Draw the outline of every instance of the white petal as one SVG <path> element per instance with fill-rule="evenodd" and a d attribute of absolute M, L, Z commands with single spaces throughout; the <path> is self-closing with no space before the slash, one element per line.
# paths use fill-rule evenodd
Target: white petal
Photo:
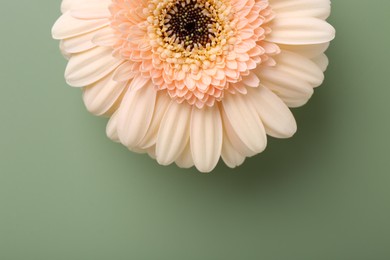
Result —
<path fill-rule="evenodd" d="M 327 68 L 329 64 L 329 61 L 326 55 L 324 54 L 320 54 L 319 56 L 312 58 L 312 60 L 323 72 L 326 71 Z"/>
<path fill-rule="evenodd" d="M 109 111 L 109 110 L 119 98 L 123 92 L 127 85 L 127 82 L 117 82 L 112 79 L 112 73 L 106 77 L 95 83 L 85 88 L 83 94 L 83 99 L 88 111 L 94 114 L 99 116 L 104 114 Z"/>
<path fill-rule="evenodd" d="M 191 106 L 185 103 L 180 104 L 173 100 L 171 103 L 162 120 L 157 139 L 156 148 L 156 152 L 157 160 L 160 164 L 165 165 L 169 165 L 177 159 L 184 149 L 189 139 L 189 131 L 191 112 Z"/>
<path fill-rule="evenodd" d="M 276 95 L 283 100 L 283 101 L 288 107 L 293 108 L 300 107 L 306 104 L 310 99 L 314 91 L 311 87 L 307 86 L 304 86 L 304 82 L 302 82 L 302 86 L 298 86 L 299 82 L 295 82 L 298 84 L 294 86 L 292 85 L 276 85 L 270 82 L 265 82 L 261 85 L 273 91 Z"/>
<path fill-rule="evenodd" d="M 321 68 L 315 63 L 309 59 L 301 55 L 283 50 L 279 55 L 275 56 L 276 64 L 274 67 L 268 67 L 260 66 L 255 71 L 259 77 L 262 85 L 270 89 L 276 94 L 290 107 L 296 107 L 304 105 L 309 100 L 313 93 L 313 88 L 321 84 L 324 78 Z"/>
<path fill-rule="evenodd" d="M 254 88 L 259 86 L 260 82 L 260 81 L 256 74 L 252 72 L 250 72 L 248 76 L 244 76 L 241 82 L 245 84 L 248 87 L 254 87 Z"/>
<path fill-rule="evenodd" d="M 136 90 L 130 88 L 125 95 L 118 110 L 118 134 L 121 141 L 124 145 L 132 149 L 137 147 L 137 145 L 145 136 L 150 124 L 153 115 L 156 97 L 156 91 L 151 80 L 143 88 Z"/>
<path fill-rule="evenodd" d="M 181 168 L 190 168 L 195 165 L 194 164 L 191 152 L 190 144 L 188 143 L 186 147 L 180 156 L 176 159 L 175 163 Z"/>
<path fill-rule="evenodd" d="M 62 13 L 64 13 L 72 9 L 77 8 L 82 5 L 85 5 L 99 3 L 104 3 L 108 6 L 112 0 L 62 0 L 61 9 Z"/>
<path fill-rule="evenodd" d="M 290 18 L 276 17 L 271 23 L 272 32 L 267 36 L 266 40 L 271 42 L 283 44 L 295 45 L 299 45 L 316 44 L 325 43 L 331 41 L 335 36 L 335 31 L 333 27 L 325 21 L 321 19 L 304 17 L 305 18 Z"/>
<path fill-rule="evenodd" d="M 224 133 L 223 138 L 223 144 L 221 154 L 221 156 L 226 165 L 231 168 L 234 168 L 241 165 L 245 160 L 245 156 L 244 156 L 237 151 L 233 146 L 226 133 Z"/>
<path fill-rule="evenodd" d="M 325 19 L 329 16 L 331 9 L 330 0 L 270 0 L 273 9 L 278 17 L 315 17 Z"/>
<path fill-rule="evenodd" d="M 75 87 L 80 87 L 89 85 L 101 79 L 107 75 L 120 65 L 122 61 L 112 56 L 112 49 L 100 47 L 97 47 L 92 49 L 85 52 L 80 53 L 73 55 L 70 59 L 65 72 L 65 77 L 68 84 Z"/>
<path fill-rule="evenodd" d="M 274 137 L 279 138 L 288 138 L 292 136 L 296 132 L 297 128 L 296 122 L 293 115 L 289 109 L 284 102 L 271 91 L 268 89 L 261 86 L 255 89 L 250 89 L 248 95 L 253 103 L 255 108 L 263 123 L 267 134 Z"/>
<path fill-rule="evenodd" d="M 70 38 L 65 38 L 67 39 L 62 40 L 64 50 L 69 53 L 78 53 L 86 51 L 96 47 L 96 44 L 92 42 L 92 38 L 94 37 L 97 32 L 98 31 L 93 31 L 88 33 Z"/>
<path fill-rule="evenodd" d="M 210 172 L 217 165 L 221 153 L 222 143 L 222 124 L 220 112 L 218 106 L 206 107 L 199 109 L 195 107 L 192 110 L 190 137 L 192 155 L 196 168 L 201 172 Z"/>
<path fill-rule="evenodd" d="M 63 45 L 63 41 L 60 41 L 59 46 L 61 53 L 66 60 L 69 60 L 72 55 L 72 54 L 66 51 Z"/>
<path fill-rule="evenodd" d="M 308 45 L 285 45 L 279 44 L 278 46 L 283 50 L 285 50 L 299 54 L 306 57 L 310 59 L 318 56 L 325 52 L 328 48 L 330 44 L 328 41 L 327 43 Z"/>
<path fill-rule="evenodd" d="M 129 150 L 135 153 L 141 154 L 145 154 L 149 151 L 142 149 L 141 149 L 137 147 L 128 147 Z"/>
<path fill-rule="evenodd" d="M 106 134 L 112 141 L 117 142 L 119 143 L 120 141 L 118 136 L 117 127 L 118 111 L 116 111 L 110 118 L 107 124 L 106 129 Z"/>
<path fill-rule="evenodd" d="M 283 51 L 279 54 L 275 58 L 277 65 L 274 67 L 277 69 L 288 73 L 309 83 L 311 86 L 316 87 L 323 83 L 324 75 L 321 69 L 314 62 L 307 58 L 301 55 L 291 52 L 287 51 Z"/>
<path fill-rule="evenodd" d="M 66 12 L 57 20 L 52 29 L 52 34 L 53 38 L 58 40 L 67 38 L 71 38 L 77 36 L 90 32 L 95 31 L 108 25 L 111 22 L 107 19 L 101 19 L 87 20 L 77 19 L 71 16 L 70 12 Z"/>
<path fill-rule="evenodd" d="M 306 104 L 312 95 L 314 91 L 311 85 L 301 79 L 296 78 L 285 72 L 278 70 L 274 68 L 263 68 L 260 73 L 259 76 L 262 82 L 261 85 L 266 87 L 271 90 L 276 94 L 290 107 L 298 107 Z"/>
<path fill-rule="evenodd" d="M 98 19 L 109 18 L 111 15 L 109 8 L 111 0 L 101 0 L 99 1 L 93 1 L 89 3 L 83 3 L 83 1 L 78 5 L 71 9 L 71 15 L 76 18 L 81 19 Z"/>
<path fill-rule="evenodd" d="M 223 109 L 223 120 L 226 132 L 234 147 L 242 154 L 246 156 L 252 156 L 263 151 L 266 147 L 267 141 L 265 130 L 263 125 L 253 105 L 248 101 L 246 96 L 239 94 L 235 95 L 227 94 L 222 101 Z"/>
<path fill-rule="evenodd" d="M 151 147 L 146 150 L 148 154 L 151 158 L 155 160 L 156 158 L 156 154 L 155 150 L 156 150 L 155 146 L 153 146 Z"/>
<path fill-rule="evenodd" d="M 70 10 L 71 9 L 73 4 L 79 0 L 62 0 L 61 7 L 61 12 L 64 13 Z"/>
<path fill-rule="evenodd" d="M 116 43 L 117 39 L 115 32 L 111 27 L 107 27 L 103 29 L 100 29 L 94 36 L 91 41 L 95 44 L 99 46 L 112 46 Z"/>
<path fill-rule="evenodd" d="M 157 96 L 153 117 L 151 123 L 147 132 L 145 136 L 142 141 L 138 144 L 139 147 L 145 149 L 152 146 L 156 144 L 157 136 L 161 121 L 167 109 L 170 104 L 171 100 L 165 91 L 160 91 L 162 92 L 157 92 Z"/>

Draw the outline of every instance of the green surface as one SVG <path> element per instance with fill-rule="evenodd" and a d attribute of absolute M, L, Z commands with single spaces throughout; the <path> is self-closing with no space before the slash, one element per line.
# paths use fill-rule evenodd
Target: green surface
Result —
<path fill-rule="evenodd" d="M 105 260 L 109 259 L 160 260 L 252 260 L 383 260 L 390 259 L 390 230 L 389 95 L 390 37 L 388 33 L 390 1 L 333 0 L 333 12 L 330 20 L 337 30 L 337 37 L 328 52 L 331 62 L 324 85 L 317 89 L 311 101 L 302 108 L 293 110 L 300 128 L 295 136 L 288 140 L 270 140 L 268 148 L 263 154 L 247 160 L 240 169 L 230 170 L 221 163 L 211 175 L 200 174 L 193 170 L 181 170 L 174 166 L 162 167 L 146 156 L 134 154 L 105 138 L 106 119 L 92 116 L 83 107 L 80 91 L 67 86 L 62 78 L 66 62 L 60 55 L 57 44 L 50 36 L 51 26 L 59 14 L 59 1 L 42 1 L 21 0 L 2 2 L 0 10 L 1 51 L 0 62 L 1 83 L 0 166 L 0 260 Z"/>

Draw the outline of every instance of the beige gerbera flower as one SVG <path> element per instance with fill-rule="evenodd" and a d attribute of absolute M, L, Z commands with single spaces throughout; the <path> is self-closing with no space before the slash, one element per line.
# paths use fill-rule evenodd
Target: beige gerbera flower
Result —
<path fill-rule="evenodd" d="M 75 87 L 82 87 L 84 101 L 87 108 L 92 114 L 111 116 L 106 130 L 109 137 L 136 152 L 147 153 L 163 165 L 174 163 L 185 168 L 195 166 L 200 172 L 209 172 L 215 167 L 221 157 L 229 167 L 235 167 L 243 163 L 244 159 L 262 152 L 266 148 L 267 139 L 266 134 L 279 138 L 290 138 L 296 131 L 296 123 L 288 107 L 297 107 L 306 103 L 313 93 L 313 89 L 322 83 L 328 62 L 325 52 L 336 31 L 324 20 L 330 15 L 330 0 L 62 0 L 62 15 L 54 25 L 52 32 L 54 38 L 61 40 L 60 49 L 69 60 L 65 75 L 68 84 Z"/>

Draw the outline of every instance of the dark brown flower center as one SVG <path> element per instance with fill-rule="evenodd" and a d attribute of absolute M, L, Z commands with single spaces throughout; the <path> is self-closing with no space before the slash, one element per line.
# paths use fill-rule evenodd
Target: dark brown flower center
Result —
<path fill-rule="evenodd" d="M 212 41 L 212 38 L 216 36 L 213 32 L 209 32 L 209 29 L 215 21 L 203 4 L 195 0 L 185 1 L 182 0 L 177 2 L 168 9 L 164 22 L 164 27 L 167 28 L 167 36 L 187 48 L 188 46 L 193 47 L 197 44 L 198 45 L 205 46 Z"/>

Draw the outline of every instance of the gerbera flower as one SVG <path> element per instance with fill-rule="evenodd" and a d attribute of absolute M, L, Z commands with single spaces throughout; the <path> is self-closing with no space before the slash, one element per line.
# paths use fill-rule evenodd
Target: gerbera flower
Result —
<path fill-rule="evenodd" d="M 262 152 L 266 146 L 268 135 L 278 138 L 289 138 L 296 132 L 296 122 L 288 107 L 298 107 L 306 103 L 313 93 L 313 88 L 322 84 L 328 61 L 324 53 L 336 31 L 324 20 L 330 15 L 330 0 L 62 0 L 62 15 L 54 25 L 52 32 L 54 38 L 61 40 L 60 49 L 69 60 L 65 74 L 68 85 L 83 88 L 83 99 L 88 110 L 93 114 L 110 116 L 106 133 L 113 140 L 121 143 L 133 151 L 147 153 L 163 165 L 174 163 L 183 168 L 195 166 L 200 172 L 210 172 L 221 158 L 230 167 L 235 167 L 243 163 L 244 159 Z"/>

